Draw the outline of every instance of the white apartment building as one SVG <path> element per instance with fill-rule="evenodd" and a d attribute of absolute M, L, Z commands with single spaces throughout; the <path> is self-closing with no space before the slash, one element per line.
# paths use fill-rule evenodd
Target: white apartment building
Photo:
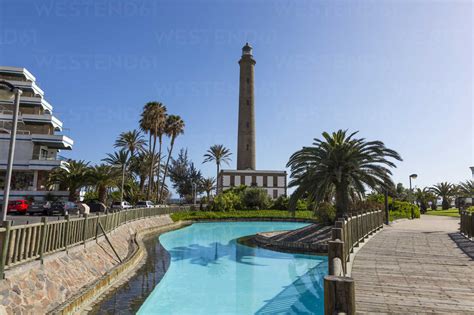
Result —
<path fill-rule="evenodd" d="M 10 194 L 10 199 L 33 198 L 40 200 L 50 194 L 56 197 L 67 197 L 68 191 L 59 191 L 57 187 L 47 187 L 46 181 L 49 173 L 53 168 L 62 166 L 67 161 L 59 155 L 60 150 L 72 150 L 73 140 L 66 136 L 61 134 L 63 126 L 62 122 L 53 115 L 53 107 L 45 100 L 43 91 L 36 83 L 36 79 L 27 69 L 7 66 L 0 66 L 0 80 L 4 80 L 19 88 L 23 91 L 20 100 L 19 119 Z M 0 199 L 3 199 L 6 169 L 13 115 L 13 102 L 0 101 Z"/>

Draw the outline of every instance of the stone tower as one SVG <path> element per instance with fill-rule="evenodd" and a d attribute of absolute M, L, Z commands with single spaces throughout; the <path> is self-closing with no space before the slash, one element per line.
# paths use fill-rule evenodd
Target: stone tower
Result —
<path fill-rule="evenodd" d="M 239 61 L 240 69 L 239 94 L 239 110 L 238 133 L 237 167 L 238 170 L 256 170 L 256 164 L 255 118 L 254 99 L 254 67 L 256 63 L 252 55 L 252 47 L 247 43 L 242 49 L 242 56 Z"/>

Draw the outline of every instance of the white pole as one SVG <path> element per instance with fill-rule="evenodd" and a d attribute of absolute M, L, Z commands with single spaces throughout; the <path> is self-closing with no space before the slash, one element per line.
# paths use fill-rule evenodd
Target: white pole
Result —
<path fill-rule="evenodd" d="M 8 160 L 6 172 L 6 178 L 5 182 L 3 203 L 2 212 L 2 222 L 6 221 L 7 212 L 10 190 L 11 179 L 13 167 L 15 145 L 17 129 L 18 116 L 19 112 L 20 96 L 22 93 L 21 89 L 16 88 L 14 89 L 15 95 L 15 105 L 13 113 L 13 119 L 12 124 L 11 135 Z"/>

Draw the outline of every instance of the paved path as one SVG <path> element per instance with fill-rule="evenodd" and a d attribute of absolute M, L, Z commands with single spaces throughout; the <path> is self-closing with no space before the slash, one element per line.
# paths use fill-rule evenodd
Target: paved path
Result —
<path fill-rule="evenodd" d="M 383 230 L 373 237 L 356 255 L 352 271 L 352 276 L 355 280 L 356 286 L 356 307 L 358 313 L 395 313 L 404 314 L 427 313 L 456 314 L 474 314 L 474 261 L 463 252 L 450 237 L 449 233 L 456 233 L 459 223 L 459 219 L 455 218 L 436 216 L 423 216 L 418 220 L 410 220 L 399 222 L 389 227 L 385 226 Z"/>

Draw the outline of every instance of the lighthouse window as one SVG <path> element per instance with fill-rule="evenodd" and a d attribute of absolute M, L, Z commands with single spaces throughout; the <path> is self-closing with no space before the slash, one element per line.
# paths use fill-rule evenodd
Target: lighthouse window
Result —
<path fill-rule="evenodd" d="M 246 145 L 246 149 L 248 152 L 249 148 L 249 144 Z"/>
<path fill-rule="evenodd" d="M 247 120 L 246 125 L 246 127 L 249 128 L 249 122 Z"/>
<path fill-rule="evenodd" d="M 250 79 L 248 77 L 246 80 L 247 85 L 248 84 L 250 84 Z"/>
<path fill-rule="evenodd" d="M 250 105 L 250 101 L 248 99 L 246 102 L 248 106 Z"/>

